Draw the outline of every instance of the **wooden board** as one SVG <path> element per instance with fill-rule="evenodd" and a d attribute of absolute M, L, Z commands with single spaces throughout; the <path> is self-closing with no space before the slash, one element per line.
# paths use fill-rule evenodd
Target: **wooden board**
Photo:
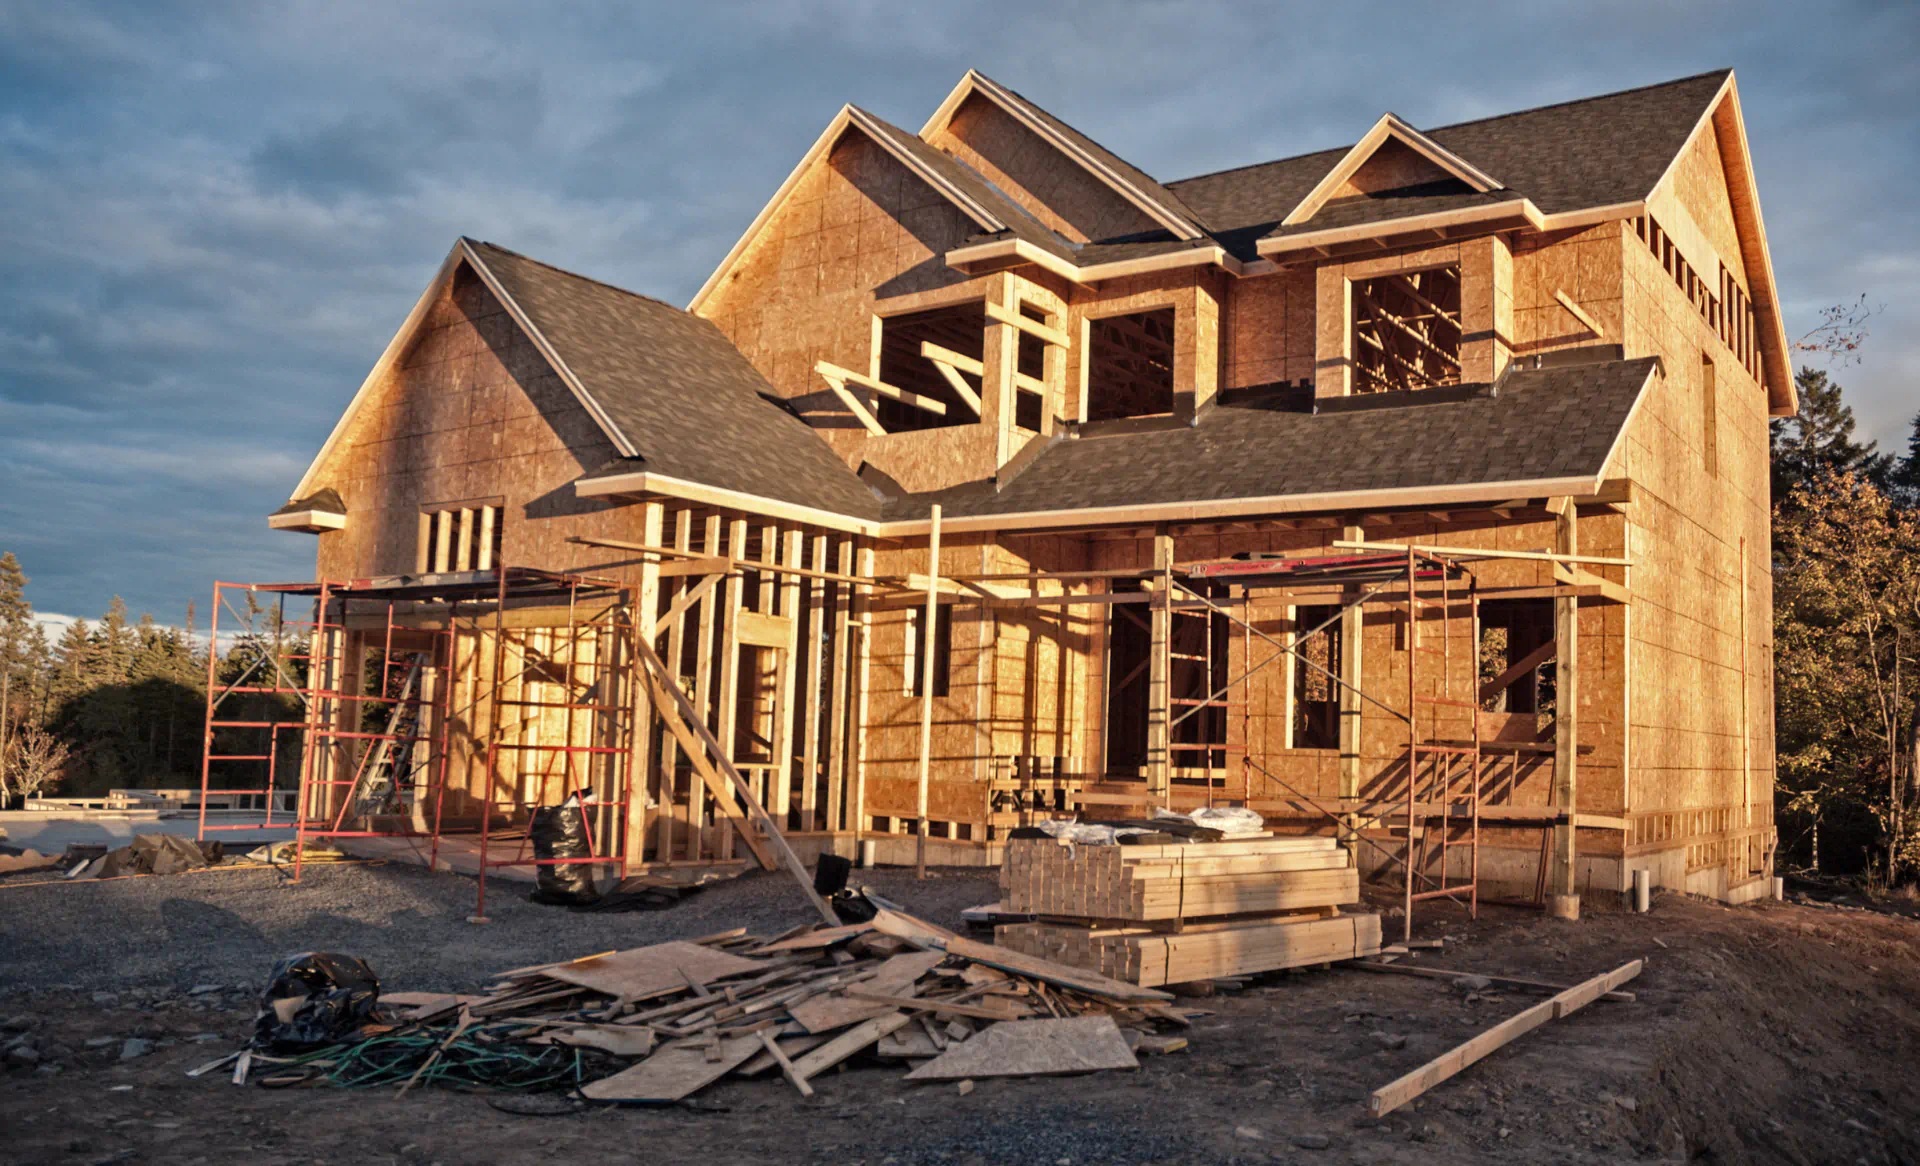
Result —
<path fill-rule="evenodd" d="M 1284 968 L 1350 960 L 1380 951 L 1380 923 L 1377 914 L 1326 917 L 1300 916 L 1212 925 L 1175 933 L 1152 932 L 1142 928 L 1095 928 L 1054 923 L 1013 924 L 997 928 L 998 944 L 1115 978 L 1150 986 L 1252 974 Z"/>
<path fill-rule="evenodd" d="M 721 1041 L 719 1060 L 710 1060 L 705 1047 L 665 1047 L 644 1061 L 610 1077 L 592 1082 L 582 1088 L 581 1093 L 591 1100 L 640 1104 L 664 1104 L 680 1100 L 723 1076 L 764 1050 L 756 1034 Z"/>
<path fill-rule="evenodd" d="M 1393 1111 L 1524 1034 L 1552 1020 L 1564 1017 L 1638 975 L 1644 963 L 1637 959 L 1610 972 L 1592 978 L 1510 1018 L 1372 1093 L 1369 1104 L 1370 1113 L 1377 1117 Z"/>
<path fill-rule="evenodd" d="M 939 1081 L 992 1077 L 1058 1075 L 1138 1067 L 1138 1061 L 1111 1017 L 1105 1014 L 1058 1019 L 1044 1019 L 998 1023 L 908 1074 L 906 1080 Z"/>
<path fill-rule="evenodd" d="M 846 995 L 827 994 L 809 998 L 790 1009 L 792 1018 L 810 1033 L 828 1032 L 892 1011 L 892 1006 Z M 919 979 L 945 958 L 944 953 L 937 952 L 909 952 L 890 957 L 870 980 L 862 981 L 852 987 L 859 991 L 886 996 L 912 996 Z"/>
<path fill-rule="evenodd" d="M 869 921 L 837 927 L 823 928 L 756 949 L 759 954 L 769 954 L 786 951 L 815 949 L 829 946 L 872 930 L 873 926 Z"/>
<path fill-rule="evenodd" d="M 897 1031 L 911 1022 L 910 1015 L 898 1012 L 891 1012 L 863 1022 L 851 1028 L 794 1062 L 794 1075 L 802 1080 L 811 1078 L 860 1051 L 876 1043 L 881 1037 Z"/>
<path fill-rule="evenodd" d="M 687 987 L 689 979 L 702 984 L 730 975 L 766 971 L 766 962 L 746 959 L 696 944 L 677 941 L 597 956 L 547 969 L 543 974 L 552 978 L 632 1001 Z"/>
<path fill-rule="evenodd" d="M 550 1037 L 554 1043 L 599 1049 L 618 1056 L 631 1057 L 644 1057 L 651 1053 L 655 1040 L 653 1030 L 636 1026 L 629 1028 L 584 1027 L 556 1032 Z"/>
<path fill-rule="evenodd" d="M 947 952 L 987 966 L 1090 994 L 1124 1002 L 1169 1001 L 1174 998 L 1170 994 L 1117 980 L 1002 947 L 957 938 L 945 942 Z"/>

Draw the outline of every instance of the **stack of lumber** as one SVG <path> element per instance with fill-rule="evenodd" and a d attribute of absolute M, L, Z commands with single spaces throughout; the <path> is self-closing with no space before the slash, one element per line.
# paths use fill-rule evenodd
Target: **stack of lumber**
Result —
<path fill-rule="evenodd" d="M 657 1104 L 678 1101 L 723 1078 L 780 1074 L 805 1096 L 814 1093 L 810 1080 L 857 1055 L 912 1066 L 912 1080 L 952 1080 L 1137 1068 L 1136 1052 L 1168 1051 L 1185 1043 L 1157 1030 L 1188 1025 L 1193 1013 L 1172 1006 L 1171 995 L 959 936 L 884 905 L 872 922 L 832 927 L 804 925 L 768 939 L 749 936 L 745 929 L 504 972 L 479 995 L 384 993 L 380 1019 L 324 1051 L 316 1064 L 362 1066 L 377 1059 L 396 1083 L 488 1084 L 449 1076 L 443 1054 L 469 1047 L 539 1049 L 540 1087 L 573 1090 L 595 1102 Z M 238 1058 L 235 1080 L 287 1061 L 245 1050 L 201 1067 L 195 1076 Z M 419 1068 L 368 1053 L 375 1047 L 419 1049 Z"/>
<path fill-rule="evenodd" d="M 1133 846 L 1069 845 L 1050 839 L 1016 839 L 1007 845 L 1001 873 L 1002 911 L 1037 917 L 1037 921 L 997 927 L 998 944 L 1137 984 L 1157 986 L 1351 959 L 1379 952 L 1380 929 L 1377 915 L 1341 915 L 1339 908 L 1359 901 L 1358 871 L 1332 838 L 1262 838 Z"/>

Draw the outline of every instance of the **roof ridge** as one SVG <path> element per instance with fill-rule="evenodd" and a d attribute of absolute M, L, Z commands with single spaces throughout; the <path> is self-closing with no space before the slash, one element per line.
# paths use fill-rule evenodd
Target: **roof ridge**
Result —
<path fill-rule="evenodd" d="M 1732 67 L 1723 67 L 1684 77 L 1578 98 L 1541 104 L 1507 112 L 1428 128 L 1414 127 L 1427 136 L 1439 132 L 1568 106 L 1579 105 L 1641 92 L 1677 86 L 1715 75 L 1732 74 Z M 1164 183 L 1171 189 L 1198 180 L 1297 160 L 1317 154 L 1350 151 L 1355 143 L 1306 151 L 1290 155 L 1196 174 Z"/>
<path fill-rule="evenodd" d="M 679 314 L 692 315 L 683 308 L 656 297 L 636 292 L 602 280 L 560 267 L 491 242 L 462 236 L 469 243 L 478 245 L 582 282 L 589 283 L 626 296 L 659 305 Z"/>

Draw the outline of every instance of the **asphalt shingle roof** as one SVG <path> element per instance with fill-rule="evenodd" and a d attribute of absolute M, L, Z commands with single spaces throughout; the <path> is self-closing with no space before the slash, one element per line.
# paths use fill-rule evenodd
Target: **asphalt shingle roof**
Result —
<path fill-rule="evenodd" d="M 1209 411 L 1196 426 L 1165 431 L 1057 441 L 997 493 L 986 483 L 888 501 L 886 520 L 922 519 L 936 500 L 950 517 L 1107 507 L 1123 507 L 1402 488 L 1421 488 L 1598 476 L 1659 361 L 1649 358 L 1511 371 L 1492 394 L 1435 396 L 1437 402 L 1311 414 L 1225 406 Z"/>
<path fill-rule="evenodd" d="M 469 241 L 474 253 L 557 352 L 618 431 L 640 454 L 595 473 L 641 470 L 860 518 L 878 517 L 879 500 L 840 459 L 814 429 L 762 395 L 775 392 L 715 324 L 670 305 L 555 268 L 491 244 Z"/>

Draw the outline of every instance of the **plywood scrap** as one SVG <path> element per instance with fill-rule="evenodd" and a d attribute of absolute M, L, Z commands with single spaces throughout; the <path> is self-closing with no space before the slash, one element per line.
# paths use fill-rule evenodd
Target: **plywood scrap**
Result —
<path fill-rule="evenodd" d="M 686 988 L 689 978 L 704 984 L 727 976 L 766 971 L 767 964 L 696 944 L 684 942 L 672 942 L 607 954 L 550 968 L 541 973 L 546 977 L 632 1001 Z"/>
<path fill-rule="evenodd" d="M 799 1035 L 777 1037 L 776 1042 L 780 1050 L 790 1058 L 796 1058 L 827 1042 L 832 1034 L 801 1034 Z M 750 1077 L 760 1075 L 775 1067 L 777 1063 L 771 1054 L 764 1051 L 745 1063 L 736 1070 L 737 1075 Z"/>
<path fill-rule="evenodd" d="M 771 943 L 754 949 L 755 954 L 769 954 L 787 951 L 813 950 L 832 946 L 873 930 L 873 924 L 864 922 L 831 928 L 824 928 Z"/>
<path fill-rule="evenodd" d="M 652 1030 L 640 1027 L 612 1028 L 595 1026 L 569 1029 L 550 1034 L 554 1043 L 597 1049 L 622 1057 L 644 1057 L 651 1053 L 656 1040 Z"/>
<path fill-rule="evenodd" d="M 1636 960 L 1566 990 L 1506 1020 L 1372 1093 L 1368 1111 L 1377 1117 L 1393 1111 L 1528 1032 L 1552 1020 L 1564 1017 L 1640 974 L 1644 961 Z"/>
<path fill-rule="evenodd" d="M 977 1036 L 956 1046 L 906 1075 L 909 1081 L 943 1081 L 993 1077 L 1059 1075 L 1138 1067 L 1138 1061 L 1110 1015 L 1095 1015 L 1060 1019 L 1042 1019 L 995 1024 Z"/>
<path fill-rule="evenodd" d="M 664 1047 L 643 1061 L 617 1074 L 588 1084 L 581 1089 L 582 1095 L 592 1100 L 628 1104 L 665 1104 L 681 1100 L 726 1074 L 764 1050 L 758 1034 L 718 1042 L 718 1059 L 710 1059 L 708 1050 L 701 1047 Z"/>
<path fill-rule="evenodd" d="M 896 1032 L 910 1023 L 910 1015 L 900 1012 L 892 1012 L 861 1022 L 794 1062 L 794 1073 L 802 1079 L 809 1079 L 873 1045 L 883 1036 Z"/>
<path fill-rule="evenodd" d="M 808 1032 L 825 1032 L 891 1011 L 890 1005 L 857 998 L 850 989 L 846 994 L 814 996 L 790 1008 L 793 1019 Z M 886 997 L 911 996 L 917 981 L 946 957 L 941 952 L 911 952 L 890 957 L 872 978 L 859 984 L 859 991 Z"/>

